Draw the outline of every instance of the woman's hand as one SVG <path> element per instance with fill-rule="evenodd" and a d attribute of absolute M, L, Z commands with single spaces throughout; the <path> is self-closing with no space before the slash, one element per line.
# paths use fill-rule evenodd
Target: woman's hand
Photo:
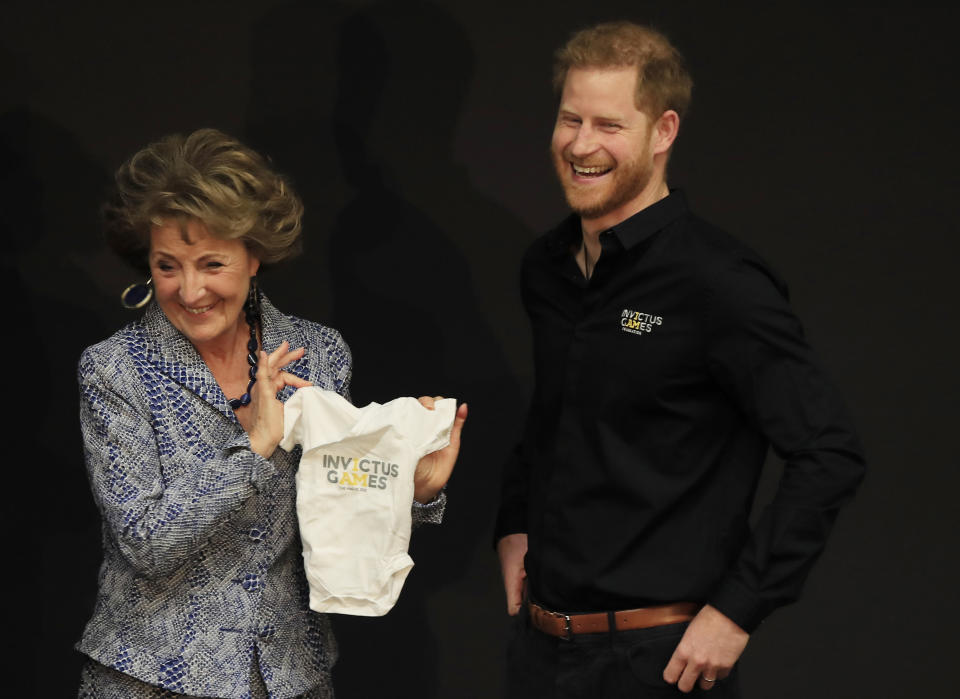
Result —
<path fill-rule="evenodd" d="M 268 355 L 265 351 L 259 350 L 257 373 L 257 380 L 251 390 L 250 411 L 243 422 L 248 434 L 252 450 L 265 458 L 270 458 L 283 436 L 283 403 L 276 398 L 276 394 L 288 385 L 300 388 L 313 384 L 281 369 L 304 356 L 304 347 L 289 351 L 289 343 L 285 340 L 278 348 Z"/>
<path fill-rule="evenodd" d="M 451 474 L 459 452 L 461 432 L 468 413 L 467 404 L 463 403 L 458 407 L 450 435 L 449 446 L 426 455 L 418 463 L 414 476 L 414 499 L 420 503 L 427 503 L 435 497 L 446 483 Z M 436 401 L 443 397 L 420 397 L 418 401 L 428 409 L 432 410 Z"/>

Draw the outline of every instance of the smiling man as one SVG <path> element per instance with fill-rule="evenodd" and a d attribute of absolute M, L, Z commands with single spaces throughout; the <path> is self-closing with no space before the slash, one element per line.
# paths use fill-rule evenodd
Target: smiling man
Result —
<path fill-rule="evenodd" d="M 660 33 L 623 21 L 581 30 L 556 54 L 555 81 L 561 98 L 550 151 L 572 215 L 533 244 L 522 263 L 522 290 L 534 337 L 536 384 L 524 435 L 506 472 L 495 534 L 510 615 L 520 615 L 508 655 L 509 697 L 663 697 L 709 690 L 714 697 L 739 697 L 735 666 L 751 634 L 774 609 L 797 599 L 810 568 L 821 552 L 839 507 L 852 496 L 865 471 L 861 449 L 838 393 L 821 371 L 788 303 L 786 286 L 754 252 L 691 213 L 681 192 L 667 188 L 665 169 L 693 86 L 680 55 Z M 751 531 L 748 519 L 761 468 L 770 445 L 785 462 L 785 473 L 774 498 Z"/>

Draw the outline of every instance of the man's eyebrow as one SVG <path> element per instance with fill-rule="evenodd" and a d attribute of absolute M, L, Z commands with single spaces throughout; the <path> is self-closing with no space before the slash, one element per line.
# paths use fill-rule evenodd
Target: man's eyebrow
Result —
<path fill-rule="evenodd" d="M 623 114 L 609 113 L 607 114 L 596 114 L 589 117 L 594 121 L 613 122 L 623 122 L 626 118 Z M 578 112 L 569 108 L 561 107 L 558 111 L 558 116 L 571 116 L 579 118 L 583 118 L 583 116 Z"/>

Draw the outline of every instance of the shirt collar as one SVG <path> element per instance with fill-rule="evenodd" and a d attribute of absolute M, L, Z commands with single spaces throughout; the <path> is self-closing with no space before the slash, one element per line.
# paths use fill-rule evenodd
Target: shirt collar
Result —
<path fill-rule="evenodd" d="M 685 197 L 681 190 L 671 190 L 668 196 L 658 201 L 609 229 L 617 238 L 624 249 L 628 250 L 643 242 L 678 218 L 687 213 L 688 209 Z"/>
<path fill-rule="evenodd" d="M 612 241 L 604 245 L 604 253 L 608 252 L 608 245 L 626 250 L 633 248 L 688 212 L 688 207 L 684 193 L 678 189 L 673 189 L 667 196 L 601 233 L 601 241 L 611 238 L 608 234 L 612 234 L 619 246 L 615 246 Z M 582 238 L 582 231 L 579 217 L 571 213 L 549 236 L 547 243 L 551 255 L 562 256 L 580 245 Z"/>

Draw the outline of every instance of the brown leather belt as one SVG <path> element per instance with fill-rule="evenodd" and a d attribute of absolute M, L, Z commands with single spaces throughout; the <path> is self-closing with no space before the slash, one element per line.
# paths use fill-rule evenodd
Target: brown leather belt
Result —
<path fill-rule="evenodd" d="M 529 613 L 531 624 L 540 631 L 555 637 L 568 638 L 573 634 L 594 633 L 647 628 L 688 621 L 699 611 L 701 605 L 691 602 L 683 602 L 612 612 L 604 612 L 566 615 L 561 613 L 549 611 L 529 601 Z"/>

